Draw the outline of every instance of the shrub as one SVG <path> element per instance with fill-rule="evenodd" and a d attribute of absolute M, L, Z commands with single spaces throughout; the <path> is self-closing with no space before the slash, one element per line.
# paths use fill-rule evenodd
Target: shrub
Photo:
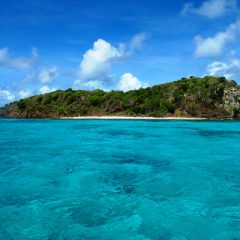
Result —
<path fill-rule="evenodd" d="M 24 100 L 19 100 L 21 101 L 17 102 L 17 105 L 20 110 L 24 110 L 26 108 L 26 104 Z"/>

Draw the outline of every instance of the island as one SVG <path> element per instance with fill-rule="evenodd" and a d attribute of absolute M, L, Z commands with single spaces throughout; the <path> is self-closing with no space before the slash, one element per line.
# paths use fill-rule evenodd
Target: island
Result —
<path fill-rule="evenodd" d="M 201 78 L 191 76 L 191 77 L 168 83 L 126 92 L 113 90 L 108 92 L 101 90 L 88 91 L 84 90 L 74 90 L 70 88 L 64 91 L 58 90 L 50 93 L 33 96 L 19 101 L 8 104 L 0 109 L 0 117 L 9 118 L 68 118 L 99 117 L 104 116 L 113 117 L 150 118 L 166 118 L 170 119 L 175 118 L 192 119 L 196 118 L 205 119 L 240 119 L 240 86 L 233 80 L 228 80 L 224 77 L 218 77 L 208 76 Z"/>

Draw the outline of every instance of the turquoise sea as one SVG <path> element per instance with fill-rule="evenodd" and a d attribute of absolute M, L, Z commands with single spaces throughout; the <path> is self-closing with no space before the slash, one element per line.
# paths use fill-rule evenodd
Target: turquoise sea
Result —
<path fill-rule="evenodd" d="M 120 120 L 32 120 L 0 119 L 0 240 L 135 240 L 240 240 L 240 122 L 234 121 L 142 121 Z"/>

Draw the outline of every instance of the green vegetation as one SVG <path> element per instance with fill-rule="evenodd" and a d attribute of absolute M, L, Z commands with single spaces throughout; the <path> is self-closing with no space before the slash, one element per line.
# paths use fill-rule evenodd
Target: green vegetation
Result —
<path fill-rule="evenodd" d="M 178 81 L 155 86 L 150 88 L 136 90 L 127 92 L 117 91 L 105 92 L 101 90 L 89 91 L 67 89 L 66 91 L 59 90 L 51 93 L 31 97 L 8 105 L 0 110 L 0 116 L 5 117 L 29 117 L 34 118 L 74 116 L 109 115 L 140 116 L 153 116 L 157 117 L 170 116 L 187 116 L 217 118 L 226 118 L 238 116 L 240 112 L 238 107 L 231 112 L 224 107 L 224 95 L 225 89 L 235 88 L 238 92 L 239 88 L 234 81 L 227 81 L 224 77 L 218 78 L 208 76 L 203 78 L 199 78 L 191 76 L 190 78 L 184 78 Z"/>

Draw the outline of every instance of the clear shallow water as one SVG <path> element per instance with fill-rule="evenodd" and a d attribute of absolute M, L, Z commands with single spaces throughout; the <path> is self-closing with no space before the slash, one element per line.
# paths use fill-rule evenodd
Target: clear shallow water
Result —
<path fill-rule="evenodd" d="M 212 122 L 162 121 L 60 120 L 10 120 L 0 119 L 0 240 L 56 240 L 90 240 L 94 239 L 107 240 L 169 240 L 204 240 L 208 239 L 233 240 L 240 240 L 240 122 Z"/>

